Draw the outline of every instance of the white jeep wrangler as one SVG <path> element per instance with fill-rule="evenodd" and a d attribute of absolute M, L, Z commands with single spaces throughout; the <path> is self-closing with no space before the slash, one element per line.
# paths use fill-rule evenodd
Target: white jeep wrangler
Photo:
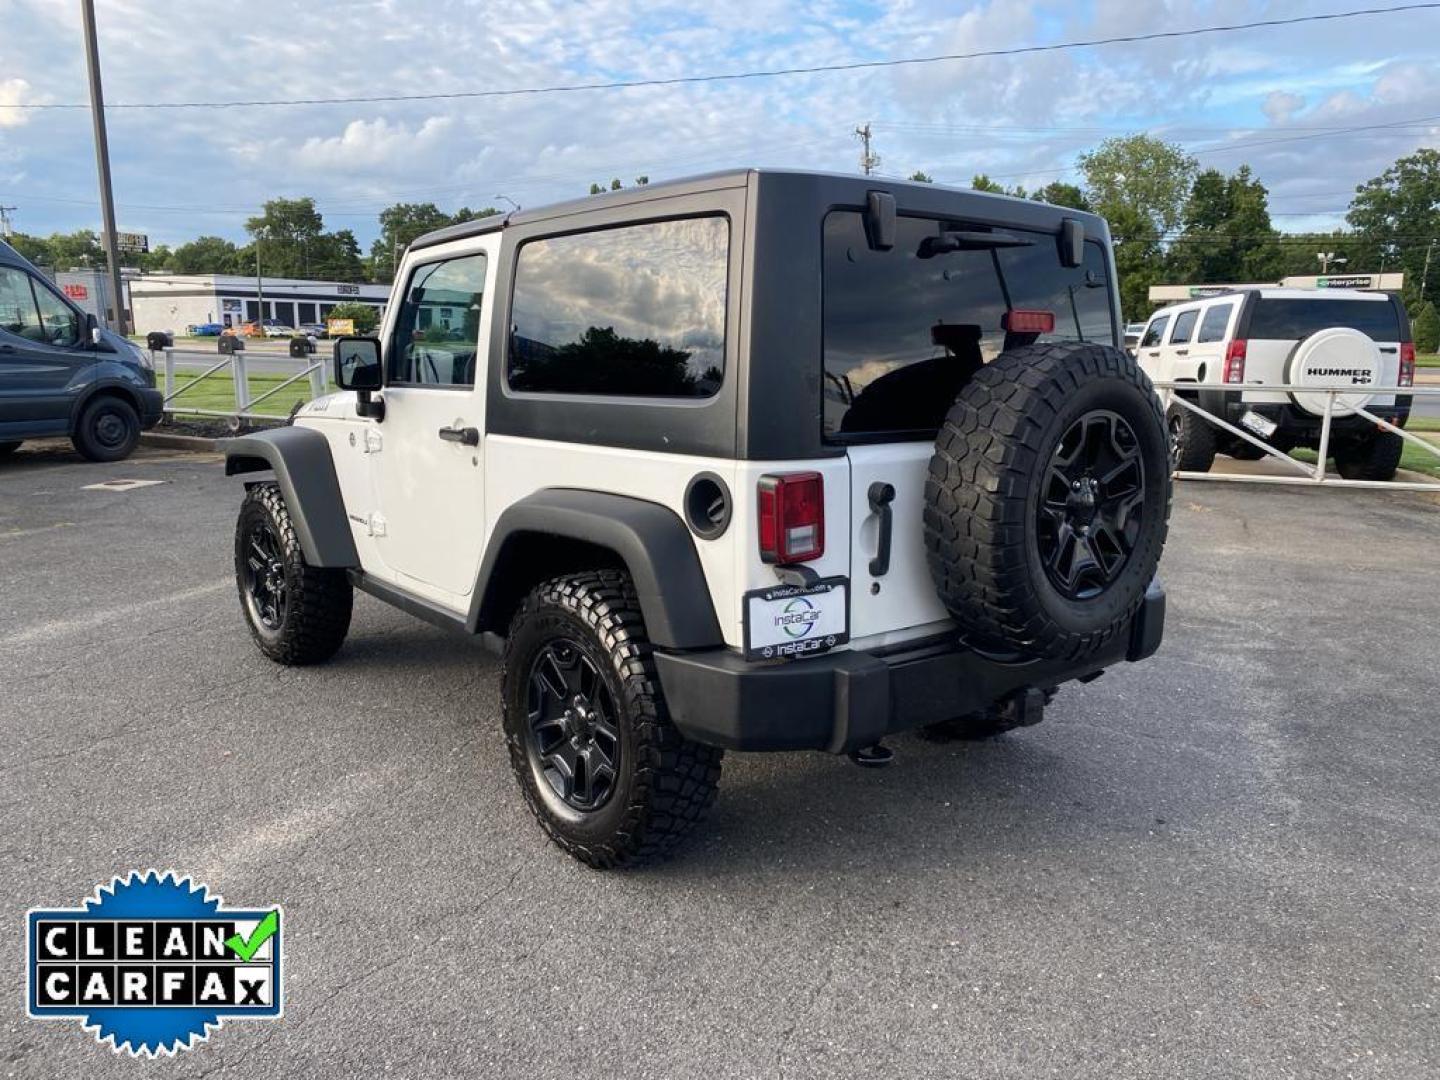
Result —
<path fill-rule="evenodd" d="M 723 750 L 829 750 L 872 764 L 886 761 L 885 734 L 939 722 L 976 735 L 1036 722 L 1056 686 L 1154 653 L 1162 633 L 1165 600 L 1154 578 L 1167 531 L 1171 484 L 1164 420 L 1149 381 L 1121 350 L 1113 263 L 1102 219 L 1027 201 L 873 178 L 776 171 L 734 171 L 469 222 L 422 237 L 407 252 L 380 336 L 335 342 L 337 393 L 301 408 L 291 425 L 227 441 L 227 474 L 274 473 L 248 482 L 234 543 L 240 604 L 259 648 L 282 664 L 323 662 L 343 645 L 357 588 L 438 625 L 484 638 L 503 654 L 503 720 L 513 767 L 528 805 L 558 845 L 593 866 L 611 866 L 667 853 L 713 801 Z"/>

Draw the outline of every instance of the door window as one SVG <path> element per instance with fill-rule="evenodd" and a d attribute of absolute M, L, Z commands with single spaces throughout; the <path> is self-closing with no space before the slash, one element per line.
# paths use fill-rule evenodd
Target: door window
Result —
<path fill-rule="evenodd" d="M 0 327 L 12 334 L 37 342 L 46 341 L 45 333 L 28 274 L 16 268 L 0 267 Z"/>
<path fill-rule="evenodd" d="M 1224 339 L 1230 316 L 1234 309 L 1234 304 L 1219 304 L 1210 307 L 1206 312 L 1202 321 L 1197 341 L 1201 343 L 1207 343 L 1218 342 Z"/>
<path fill-rule="evenodd" d="M 474 385 L 487 261 L 485 253 L 478 253 L 422 265 L 413 270 L 396 323 L 389 353 L 388 384 L 465 389 Z"/>
<path fill-rule="evenodd" d="M 1199 309 L 1189 309 L 1176 316 L 1174 329 L 1170 338 L 1170 344 L 1182 344 L 1190 342 L 1199 314 Z"/>
<path fill-rule="evenodd" d="M 1169 322 L 1169 315 L 1154 319 L 1149 325 L 1139 346 L 1149 348 L 1159 346 Z"/>
<path fill-rule="evenodd" d="M 80 325 L 76 311 L 45 284 L 32 278 L 32 285 L 34 289 L 46 340 L 50 344 L 60 346 L 71 346 L 77 343 L 80 337 Z"/>

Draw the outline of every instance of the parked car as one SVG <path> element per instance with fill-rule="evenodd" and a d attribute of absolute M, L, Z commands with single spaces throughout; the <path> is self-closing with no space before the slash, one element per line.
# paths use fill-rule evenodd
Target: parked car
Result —
<path fill-rule="evenodd" d="M 339 337 L 334 346 L 338 393 L 301 406 L 290 425 L 226 441 L 226 472 L 247 479 L 233 540 L 240 606 L 258 649 L 281 664 L 321 663 L 343 647 L 356 587 L 417 616 L 503 648 L 502 717 L 511 765 L 525 801 L 554 842 L 588 865 L 609 866 L 667 855 L 713 802 L 724 750 L 821 750 L 883 765 L 886 734 L 932 722 L 978 737 L 1037 722 L 1056 687 L 1153 654 L 1161 640 L 1165 599 L 1156 579 L 1172 490 L 1163 415 L 1149 380 L 1121 349 L 1108 226 L 1094 215 L 958 189 L 866 177 L 749 170 L 722 173 L 469 222 L 417 239 L 407 250 L 380 337 Z"/>
<path fill-rule="evenodd" d="M 1415 353 L 1407 314 L 1398 297 L 1380 292 L 1276 287 L 1242 290 L 1164 308 L 1150 318 L 1138 348 L 1139 363 L 1153 379 L 1186 383 L 1178 395 L 1284 452 L 1299 447 L 1318 449 L 1328 394 L 1264 390 L 1266 385 L 1358 388 L 1334 398 L 1329 451 L 1342 478 L 1389 481 L 1398 468 L 1405 440 L 1356 413 L 1361 408 L 1401 428 L 1409 420 L 1411 396 L 1368 392 L 1364 387 L 1414 386 Z M 1217 452 L 1252 461 L 1265 455 L 1259 446 L 1230 434 L 1181 405 L 1170 404 L 1167 415 L 1173 455 L 1180 470 L 1208 472 Z M 1243 392 L 1224 392 L 1225 386 L 1244 386 Z"/>
<path fill-rule="evenodd" d="M 102 328 L 53 287 L 39 271 L 4 241 L 0 241 L 0 458 L 14 452 L 25 439 L 68 435 L 82 455 L 93 461 L 117 461 L 131 454 L 143 432 L 161 419 L 163 401 L 148 352 L 118 334 Z"/>
<path fill-rule="evenodd" d="M 189 327 L 188 331 L 191 336 L 219 336 L 225 328 L 221 323 L 206 323 Z"/>
<path fill-rule="evenodd" d="M 309 337 L 319 340 L 328 339 L 329 335 L 328 329 L 324 323 L 305 323 L 298 326 L 298 331 Z"/>
<path fill-rule="evenodd" d="M 296 332 L 294 328 L 276 320 L 268 319 L 263 321 L 263 336 L 267 338 L 288 338 L 294 336 Z"/>
<path fill-rule="evenodd" d="M 1123 346 L 1126 352 L 1132 356 L 1136 355 L 1136 350 L 1145 328 L 1145 322 L 1127 323 L 1124 332 L 1124 339 Z"/>

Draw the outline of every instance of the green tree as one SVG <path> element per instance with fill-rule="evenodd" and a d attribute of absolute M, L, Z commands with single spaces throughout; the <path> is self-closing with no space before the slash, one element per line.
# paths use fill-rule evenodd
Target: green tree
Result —
<path fill-rule="evenodd" d="M 925 183 L 933 183 L 933 176 L 917 169 L 909 178 L 911 181 Z"/>
<path fill-rule="evenodd" d="M 1096 210 L 1108 219 L 1114 217 L 1123 209 L 1131 212 L 1131 220 L 1143 219 L 1157 239 L 1173 231 L 1181 224 L 1197 166 L 1196 161 L 1179 146 L 1142 134 L 1109 138 L 1093 150 L 1079 156 L 1079 167 L 1085 179 L 1085 197 Z"/>
<path fill-rule="evenodd" d="M 48 241 L 44 238 L 23 233 L 14 233 L 8 238 L 8 242 L 25 258 L 38 266 L 53 267 L 53 259 Z"/>
<path fill-rule="evenodd" d="M 307 255 L 307 269 L 310 276 L 324 280 L 348 282 L 360 282 L 366 280 L 366 268 L 361 259 L 359 245 L 352 231 L 345 229 L 330 233 L 323 233 L 313 241 Z"/>
<path fill-rule="evenodd" d="M 371 245 L 369 270 L 372 281 L 389 282 L 393 280 L 395 258 L 420 236 L 443 227 L 489 216 L 499 212 L 493 207 L 486 207 L 477 211 L 465 206 L 453 214 L 447 214 L 432 203 L 398 203 L 382 211 L 379 218 L 380 234 Z"/>
<path fill-rule="evenodd" d="M 1170 247 L 1170 268 L 1173 276 L 1185 282 L 1210 283 L 1265 282 L 1277 280 L 1283 273 L 1286 262 L 1268 212 L 1268 190 L 1253 177 L 1248 166 L 1243 165 L 1229 177 L 1212 168 L 1197 174 L 1184 210 L 1184 231 Z"/>
<path fill-rule="evenodd" d="M 977 191 L 1003 194 L 1007 192 L 1004 187 L 984 174 L 977 174 L 972 177 L 970 187 Z"/>
<path fill-rule="evenodd" d="M 253 258 L 248 267 L 243 264 L 240 251 L 231 241 L 216 236 L 203 236 L 174 248 L 168 267 L 178 274 L 232 274 L 253 272 Z"/>
<path fill-rule="evenodd" d="M 1426 279 L 1426 296 L 1419 295 L 1430 238 L 1440 236 L 1440 150 L 1425 148 L 1398 160 L 1379 176 L 1358 187 L 1346 219 L 1356 231 L 1358 243 L 1351 268 L 1378 263 L 1381 250 L 1392 244 L 1396 259 L 1386 269 L 1402 270 L 1406 273 L 1405 300 L 1414 311 L 1424 303 L 1440 300 L 1440 273 L 1436 273 L 1432 255 L 1432 271 Z"/>
<path fill-rule="evenodd" d="M 1434 302 L 1425 301 L 1413 323 L 1412 335 L 1417 352 L 1433 354 L 1440 350 L 1440 315 Z"/>
<path fill-rule="evenodd" d="M 379 318 L 377 310 L 368 304 L 353 301 L 337 304 L 326 318 L 333 319 L 353 319 L 356 334 L 363 335 L 372 334 L 378 325 Z"/>
<path fill-rule="evenodd" d="M 1031 193 L 1030 198 L 1036 201 L 1088 212 L 1092 209 L 1082 190 L 1076 185 L 1059 181 L 1054 181 Z"/>
<path fill-rule="evenodd" d="M 268 276 L 302 278 L 311 276 L 309 265 L 312 252 L 318 253 L 316 242 L 323 232 L 323 220 L 312 197 L 296 199 L 277 198 L 265 202 L 261 215 L 247 219 L 245 229 L 260 246 L 263 273 Z"/>

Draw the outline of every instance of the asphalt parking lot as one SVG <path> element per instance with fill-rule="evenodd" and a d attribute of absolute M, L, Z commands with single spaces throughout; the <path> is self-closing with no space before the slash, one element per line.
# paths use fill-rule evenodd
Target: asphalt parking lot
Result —
<path fill-rule="evenodd" d="M 1434 648 L 1440 601 L 1435 504 L 1415 495 L 1182 484 L 1163 571 L 1171 602 L 1167 638 L 1157 658 L 1061 693 L 1044 725 L 980 744 L 895 739 L 896 764 L 874 773 L 822 755 L 730 755 L 713 817 L 677 860 L 642 872 L 597 874 L 550 848 L 526 814 L 506 762 L 497 716 L 497 664 L 483 651 L 361 596 L 347 647 L 328 667 L 287 671 L 265 661 L 249 642 L 231 584 L 229 541 L 240 490 L 213 458 L 152 451 L 113 467 L 86 464 L 59 448 L 0 462 L 0 901 L 2 1076 L 483 1077 L 1255 1077 L 1432 1077 L 1440 1073 L 1440 669 Z M 31 905 L 72 906 L 115 873 L 152 866 L 187 871 L 235 904 L 283 903 L 288 926 L 286 1015 L 277 1023 L 231 1023 L 196 1051 L 148 1064 L 117 1058 L 70 1022 L 33 1022 L 23 1016 L 23 914 Z M 82 489 L 115 478 L 164 481 L 125 492 Z"/>

